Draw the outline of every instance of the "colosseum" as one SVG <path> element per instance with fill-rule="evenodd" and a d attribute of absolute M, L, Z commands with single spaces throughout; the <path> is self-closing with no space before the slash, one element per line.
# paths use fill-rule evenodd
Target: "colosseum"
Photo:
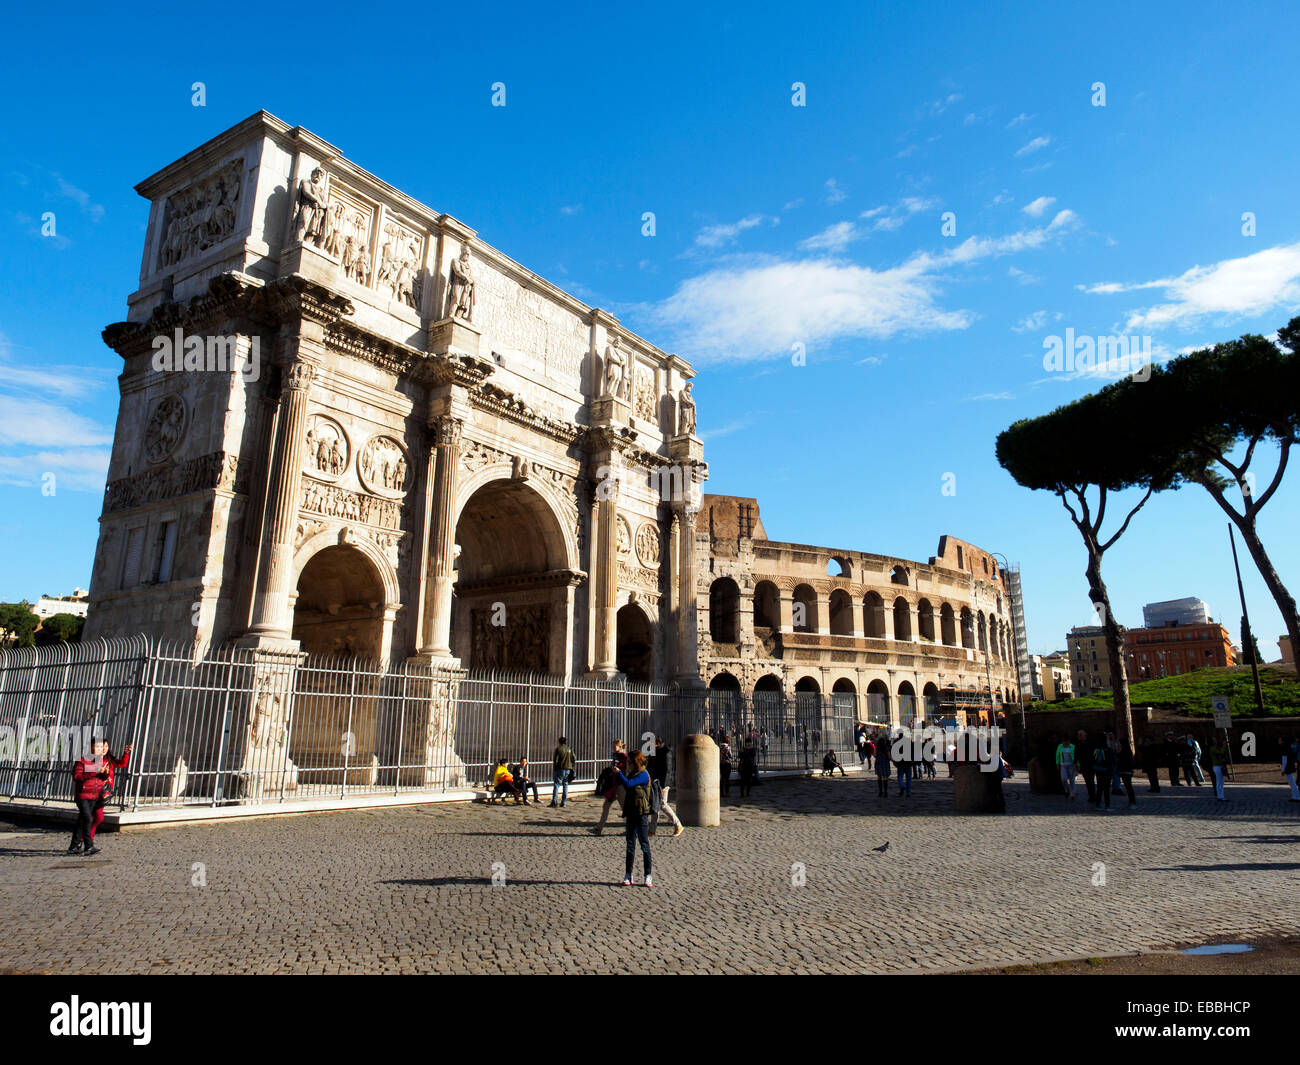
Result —
<path fill-rule="evenodd" d="M 1008 575 L 990 552 L 951 536 L 940 537 L 937 554 L 925 563 L 858 551 L 769 540 L 755 498 L 704 494 L 698 524 L 698 573 L 699 659 L 702 676 L 711 689 L 795 703 L 802 694 L 829 695 L 844 716 L 881 723 L 947 719 L 969 724 L 988 720 L 1002 705 L 1018 703 L 1015 629 Z"/>

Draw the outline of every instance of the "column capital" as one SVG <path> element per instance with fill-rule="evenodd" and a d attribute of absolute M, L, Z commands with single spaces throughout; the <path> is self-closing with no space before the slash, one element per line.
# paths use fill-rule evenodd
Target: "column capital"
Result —
<path fill-rule="evenodd" d="M 452 415 L 444 414 L 433 417 L 430 421 L 435 446 L 460 448 L 464 426 L 463 420 Z"/>
<path fill-rule="evenodd" d="M 320 373 L 320 364 L 309 358 L 305 357 L 299 352 L 289 357 L 286 361 L 282 388 L 285 393 L 303 393 L 308 392 Z"/>

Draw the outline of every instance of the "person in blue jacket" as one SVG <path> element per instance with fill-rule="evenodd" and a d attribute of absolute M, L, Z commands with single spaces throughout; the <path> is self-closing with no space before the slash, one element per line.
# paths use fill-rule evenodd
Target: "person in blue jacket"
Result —
<path fill-rule="evenodd" d="M 651 782 L 646 766 L 645 756 L 638 750 L 630 754 L 628 768 L 631 774 L 626 776 L 623 770 L 617 770 L 617 777 L 624 790 L 623 813 L 625 822 L 626 856 L 625 876 L 622 882 L 623 886 L 632 886 L 636 844 L 638 839 L 642 853 L 646 887 L 653 887 L 652 872 L 652 859 L 649 841 L 649 830 L 652 811 L 650 793 Z"/>

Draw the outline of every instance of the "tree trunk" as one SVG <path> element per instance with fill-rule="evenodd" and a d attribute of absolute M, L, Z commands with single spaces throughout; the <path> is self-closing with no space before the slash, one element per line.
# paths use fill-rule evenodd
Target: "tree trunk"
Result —
<path fill-rule="evenodd" d="M 1254 519 L 1242 519 L 1228 509 L 1260 574 L 1273 597 L 1280 612 L 1290 640 L 1293 659 L 1300 653 L 1300 617 L 1297 613 L 1296 601 L 1283 584 L 1257 534 Z M 1243 645 L 1243 656 L 1247 650 Z"/>
<path fill-rule="evenodd" d="M 1136 751 L 1133 730 L 1128 682 L 1125 665 L 1125 643 L 1123 633 L 1113 614 L 1106 587 L 1101 575 L 1101 564 L 1102 554 L 1094 540 L 1087 543 L 1089 556 L 1086 574 L 1089 584 L 1089 596 L 1095 607 L 1100 607 L 1111 672 L 1113 688 L 1113 703 L 1116 720 L 1116 729 L 1121 739 L 1127 740 L 1130 751 Z"/>

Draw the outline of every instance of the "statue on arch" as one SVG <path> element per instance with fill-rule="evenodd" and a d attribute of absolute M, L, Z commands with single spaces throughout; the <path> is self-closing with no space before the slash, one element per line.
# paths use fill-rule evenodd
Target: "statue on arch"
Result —
<path fill-rule="evenodd" d="M 612 334 L 605 350 L 602 383 L 602 398 L 622 398 L 624 390 L 626 358 L 620 349 L 618 334 Z"/>
<path fill-rule="evenodd" d="M 680 392 L 678 399 L 678 435 L 694 435 L 696 430 L 696 404 L 692 395 L 693 383 L 688 381 Z"/>
<path fill-rule="evenodd" d="M 295 224 L 297 239 L 304 243 L 320 244 L 324 236 L 327 207 L 327 193 L 323 168 L 315 167 L 309 179 L 303 179 L 299 186 Z"/>
<path fill-rule="evenodd" d="M 449 284 L 445 318 L 460 318 L 467 322 L 472 322 L 475 297 L 475 283 L 471 270 L 469 244 L 462 244 L 458 258 L 452 261 L 449 272 Z"/>

